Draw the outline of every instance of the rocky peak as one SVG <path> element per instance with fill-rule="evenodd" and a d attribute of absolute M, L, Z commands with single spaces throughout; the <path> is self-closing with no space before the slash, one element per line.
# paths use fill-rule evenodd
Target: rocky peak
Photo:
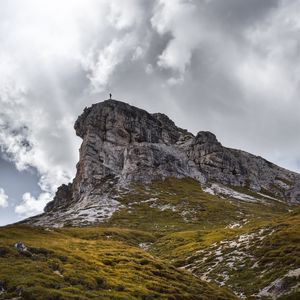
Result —
<path fill-rule="evenodd" d="M 212 133 L 208 131 L 199 131 L 195 138 L 195 143 L 200 145 L 207 144 L 217 144 L 221 145 L 218 141 L 215 135 Z"/>
<path fill-rule="evenodd" d="M 77 201 L 97 184 L 109 176 L 118 177 L 118 182 L 124 184 L 134 181 L 147 182 L 172 176 L 177 177 L 193 176 L 199 180 L 204 181 L 202 174 L 188 158 L 186 153 L 181 151 L 175 144 L 184 135 L 194 136 L 185 130 L 179 128 L 166 116 L 162 114 L 151 114 L 146 111 L 116 100 L 107 100 L 85 109 L 82 115 L 78 117 L 75 126 L 76 134 L 80 136 L 83 140 L 80 150 L 80 158 L 77 168 L 77 173 L 73 183 L 73 198 Z"/>
<path fill-rule="evenodd" d="M 46 206 L 46 218 L 52 220 L 54 211 L 64 210 L 78 212 L 96 207 L 105 207 L 108 212 L 103 216 L 97 215 L 96 219 L 89 222 L 99 222 L 104 218 L 109 216 L 119 207 L 116 200 L 111 198 L 111 191 L 125 186 L 129 186 L 134 182 L 139 182 L 145 184 L 155 180 L 163 180 L 168 177 L 183 178 L 187 177 L 194 178 L 204 187 L 213 182 L 228 186 L 243 187 L 258 192 L 266 192 L 273 197 L 289 202 L 300 202 L 300 175 L 281 168 L 261 158 L 245 152 L 224 147 L 211 132 L 201 131 L 195 136 L 187 131 L 178 127 L 166 115 L 159 113 L 152 114 L 123 102 L 112 100 L 107 100 L 84 109 L 83 113 L 79 116 L 75 124 L 75 133 L 83 139 L 80 149 L 80 156 L 76 176 L 71 184 L 61 186 L 58 190 L 54 200 Z"/>
<path fill-rule="evenodd" d="M 180 132 L 185 130 L 180 129 L 165 115 L 157 113 L 158 114 L 151 114 L 146 111 L 130 105 L 126 103 L 114 100 L 106 100 L 106 101 L 95 104 L 89 108 L 85 108 L 83 114 L 79 116 L 75 124 L 75 130 L 77 135 L 84 139 L 86 135 L 97 134 L 103 142 L 107 141 L 119 145 L 125 145 L 136 142 L 139 143 L 145 142 L 150 143 L 161 143 L 172 144 L 176 142 L 180 136 Z"/>
<path fill-rule="evenodd" d="M 193 140 L 189 149 L 188 148 L 189 157 L 198 163 L 200 161 L 207 157 L 208 154 L 219 152 L 222 152 L 224 148 L 223 148 L 221 144 L 213 133 L 206 131 L 200 131 Z"/>

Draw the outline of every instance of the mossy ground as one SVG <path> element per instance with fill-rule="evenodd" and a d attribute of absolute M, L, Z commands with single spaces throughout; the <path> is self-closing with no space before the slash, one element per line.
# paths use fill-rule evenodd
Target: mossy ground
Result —
<path fill-rule="evenodd" d="M 21 299 L 234 299 L 233 294 L 225 288 L 219 288 L 216 284 L 222 285 L 250 298 L 279 278 L 284 278 L 283 285 L 287 292 L 299 283 L 299 278 L 285 277 L 288 271 L 300 268 L 299 211 L 287 213 L 294 208 L 282 203 L 265 199 L 259 203 L 251 203 L 228 198 L 224 199 L 203 192 L 199 184 L 191 179 L 169 179 L 162 182 L 155 182 L 148 186 L 136 185 L 129 190 L 118 191 L 118 199 L 125 207 L 115 213 L 111 219 L 99 226 L 78 228 L 70 227 L 55 229 L 34 228 L 22 225 L 0 228 L 0 299 L 9 299 L 21 295 Z M 12 245 L 19 240 L 23 241 L 34 255 L 30 257 L 21 256 Z M 283 293 L 278 295 L 283 299 L 298 299 L 299 291 L 295 290 L 291 294 Z M 235 246 L 241 237 L 249 235 L 249 242 Z M 246 253 L 240 260 L 229 261 L 237 255 L 235 251 Z M 205 274 L 210 283 L 200 281 Z M 236 222 L 239 227 L 229 226 Z M 221 250 L 223 259 L 218 258 Z M 183 266 L 190 271 L 180 270 Z M 261 299 L 271 299 L 271 295 L 266 297 Z"/>
<path fill-rule="evenodd" d="M 247 189 L 234 188 L 238 191 L 260 199 L 257 203 L 248 202 L 230 198 L 223 198 L 205 193 L 197 182 L 191 179 L 178 180 L 174 179 L 168 179 L 162 182 L 157 182 L 149 186 L 137 186 L 131 191 L 124 192 L 118 200 L 127 206 L 112 217 L 108 223 L 113 226 L 123 226 L 150 231 L 159 237 L 148 249 L 150 253 L 169 261 L 177 267 L 186 267 L 196 275 L 203 278 L 203 274 L 212 268 L 205 279 L 221 285 L 225 284 L 238 294 L 249 297 L 256 294 L 262 289 L 291 270 L 299 268 L 299 238 L 300 234 L 299 213 L 294 212 L 294 216 L 288 212 L 296 208 L 279 201 L 275 201 Z M 242 236 L 247 237 L 253 235 L 248 244 L 225 249 L 219 246 L 225 241 L 236 241 Z M 245 251 L 244 257 L 238 257 L 236 262 L 231 261 L 238 251 Z M 224 261 L 215 253 L 219 248 L 225 256 Z M 202 263 L 195 263 L 205 257 L 206 261 Z M 161 210 L 168 204 L 170 209 Z M 232 224 L 239 224 L 238 228 L 230 225 Z M 282 298 L 289 289 L 282 292 Z M 261 229 L 264 234 L 258 235 Z M 156 199 L 153 203 L 148 199 Z M 289 296 L 294 297 L 296 291 Z M 298 277 L 296 284 L 300 281 Z"/>
<path fill-rule="evenodd" d="M 300 269 L 300 212 L 298 211 L 265 223 L 253 224 L 243 228 L 217 230 L 213 232 L 205 231 L 198 231 L 175 233 L 161 239 L 157 243 L 153 245 L 153 251 L 165 258 L 167 252 L 163 245 L 174 243 L 175 247 L 171 247 L 171 261 L 177 266 L 184 266 L 200 278 L 204 277 L 211 282 L 226 286 L 238 294 L 246 296 L 249 299 L 256 299 L 256 295 L 267 286 L 270 286 L 269 292 L 269 296 L 262 299 L 274 299 L 274 295 L 280 299 L 288 294 L 290 298 L 286 299 L 297 299 L 297 289 L 290 293 L 288 292 L 298 286 L 299 290 L 300 276 L 288 276 L 290 271 Z M 168 243 L 165 239 L 169 239 Z"/>
<path fill-rule="evenodd" d="M 253 203 L 211 195 L 203 191 L 199 183 L 192 179 L 178 179 L 170 178 L 163 181 L 155 182 L 147 186 L 137 185 L 133 186 L 131 190 L 117 191 L 118 199 L 125 207 L 113 215 L 113 216 L 106 224 L 113 226 L 132 228 L 164 234 L 170 232 L 175 232 L 184 230 L 222 228 L 231 223 L 246 220 L 249 222 L 262 220 L 263 221 L 271 219 L 288 211 L 290 207 L 283 203 L 266 199 L 262 199 L 261 203 Z"/>
<path fill-rule="evenodd" d="M 20 299 L 234 299 L 231 293 L 214 285 L 203 282 L 188 273 L 177 269 L 169 263 L 154 257 L 140 248 L 133 246 L 146 241 L 152 241 L 154 237 L 148 233 L 118 229 L 106 229 L 94 227 L 90 228 L 70 228 L 51 230 L 21 226 L 9 226 L 0 229 L 0 284 L 4 291 L 0 295 L 0 299 L 9 299 L 20 296 Z M 13 246 L 19 239 L 28 246 L 33 255 L 32 257 L 22 256 Z"/>

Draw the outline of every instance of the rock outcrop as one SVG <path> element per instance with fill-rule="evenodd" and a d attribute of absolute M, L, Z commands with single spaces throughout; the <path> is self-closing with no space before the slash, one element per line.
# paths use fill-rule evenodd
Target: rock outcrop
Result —
<path fill-rule="evenodd" d="M 256 192 L 263 192 L 287 202 L 300 202 L 300 175 L 277 166 L 260 157 L 255 156 L 243 151 L 223 147 L 213 133 L 200 131 L 196 136 L 186 130 L 179 128 L 166 115 L 158 113 L 152 114 L 125 103 L 113 100 L 107 100 L 85 109 L 81 116 L 79 116 L 75 124 L 76 134 L 83 139 L 76 176 L 71 184 L 60 186 L 53 201 L 47 204 L 44 215 L 29 219 L 29 222 L 39 225 L 44 223 L 49 224 L 59 217 L 62 223 L 76 225 L 84 222 L 89 223 L 98 222 L 110 216 L 121 207 L 117 200 L 112 197 L 112 191 L 116 191 L 121 186 L 127 186 L 134 182 L 148 183 L 154 180 L 162 180 L 168 177 L 174 177 L 178 178 L 189 177 L 196 179 L 201 185 L 207 185 L 211 182 L 216 182 L 227 186 L 248 188 Z"/>
<path fill-rule="evenodd" d="M 189 159 L 187 153 L 182 149 L 185 139 L 192 139 L 193 135 L 185 130 L 178 128 L 167 116 L 160 114 L 150 114 L 145 111 L 118 101 L 109 100 L 104 102 L 96 104 L 85 110 L 75 123 L 76 134 L 82 138 L 83 142 L 80 149 L 80 158 L 77 168 L 77 173 L 72 185 L 73 195 L 67 197 L 77 202 L 84 196 L 109 178 L 117 178 L 119 184 L 127 184 L 134 181 L 149 182 L 155 179 L 159 180 L 168 177 L 183 177 L 190 176 L 202 182 L 206 180 L 195 164 Z M 56 195 L 58 206 L 65 203 L 66 195 Z M 58 192 L 62 194 L 61 188 Z"/>
<path fill-rule="evenodd" d="M 300 195 L 297 187 L 299 183 L 300 175 L 282 168 L 258 156 L 253 155 L 244 151 L 223 147 L 217 140 L 214 134 L 207 132 L 199 132 L 193 141 L 188 151 L 189 158 L 195 162 L 199 168 L 205 175 L 208 180 L 216 181 L 225 185 L 234 186 L 240 186 L 245 187 L 257 192 L 266 191 L 278 197 L 294 202 L 300 202 Z"/>

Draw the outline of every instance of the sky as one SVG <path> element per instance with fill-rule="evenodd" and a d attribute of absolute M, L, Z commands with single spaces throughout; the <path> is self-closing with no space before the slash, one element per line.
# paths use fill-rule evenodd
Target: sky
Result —
<path fill-rule="evenodd" d="M 104 0 L 0 0 L 0 226 L 40 213 L 47 202 L 51 200 L 58 186 L 71 181 L 74 176 L 81 139 L 74 134 L 73 123 L 85 107 L 108 98 L 110 91 L 115 99 L 124 101 L 152 112 L 162 112 L 172 118 L 177 125 L 194 133 L 204 130 L 212 131 L 224 146 L 241 149 L 263 157 L 293 171 L 300 172 L 300 60 L 300 0 Z"/>

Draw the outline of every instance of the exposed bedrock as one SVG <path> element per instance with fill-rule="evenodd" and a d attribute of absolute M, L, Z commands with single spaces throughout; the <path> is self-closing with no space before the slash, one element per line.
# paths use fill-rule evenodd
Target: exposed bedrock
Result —
<path fill-rule="evenodd" d="M 200 131 L 196 136 L 184 129 L 179 128 L 166 115 L 158 113 L 152 114 L 123 102 L 112 100 L 107 100 L 84 109 L 83 113 L 79 116 L 75 124 L 75 131 L 83 140 L 80 150 L 80 157 L 77 166 L 77 173 L 72 183 L 68 185 L 62 185 L 58 190 L 54 200 L 46 206 L 44 211 L 48 213 L 73 206 L 80 207 L 89 207 L 101 203 L 104 193 L 107 201 L 107 181 L 113 180 L 114 187 L 127 185 L 133 182 L 149 183 L 154 180 L 162 180 L 167 177 L 191 177 L 203 184 L 213 181 L 229 186 L 242 186 L 258 192 L 267 192 L 288 202 L 300 202 L 300 175 L 282 168 L 262 158 L 243 151 L 224 147 L 211 132 Z"/>

